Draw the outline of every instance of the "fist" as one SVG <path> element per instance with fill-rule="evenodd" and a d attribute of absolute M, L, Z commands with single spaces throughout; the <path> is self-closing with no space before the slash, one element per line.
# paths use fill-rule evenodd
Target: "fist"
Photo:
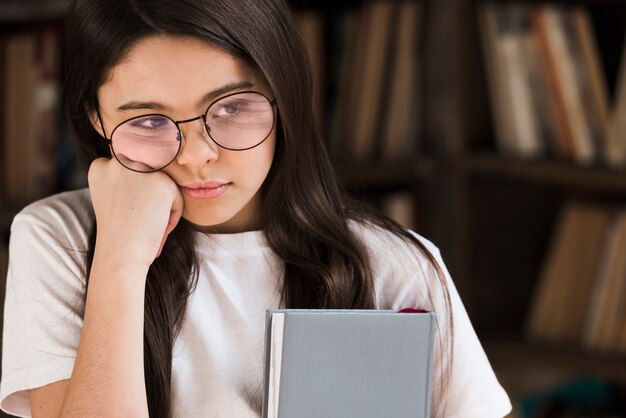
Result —
<path fill-rule="evenodd" d="M 89 169 L 88 176 L 89 188 L 97 225 L 96 252 L 110 263 L 132 261 L 149 266 L 160 254 L 167 237 L 180 220 L 183 208 L 183 197 L 176 183 L 163 172 L 139 173 L 126 169 L 114 159 L 99 158 L 93 161 Z"/>

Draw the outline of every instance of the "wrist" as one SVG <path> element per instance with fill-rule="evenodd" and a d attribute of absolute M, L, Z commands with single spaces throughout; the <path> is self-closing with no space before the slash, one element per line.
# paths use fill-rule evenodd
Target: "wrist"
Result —
<path fill-rule="evenodd" d="M 88 314 L 97 312 L 96 317 L 100 320 L 115 321 L 115 318 L 124 317 L 126 326 L 133 324 L 138 327 L 143 323 L 145 290 L 148 268 L 136 263 L 122 263 L 116 262 L 112 263 L 108 260 L 94 256 L 87 289 L 87 301 L 85 313 L 85 319 L 92 316 Z"/>
<path fill-rule="evenodd" d="M 89 276 L 90 277 L 89 288 L 91 289 L 99 283 L 103 283 L 107 289 L 116 292 L 120 291 L 129 292 L 139 292 L 142 296 L 145 289 L 145 284 L 150 264 L 132 253 L 128 253 L 124 256 L 119 256 L 113 252 L 98 251 L 97 244 Z"/>
<path fill-rule="evenodd" d="M 147 254 L 157 251 L 150 248 L 146 248 L 138 243 L 133 243 L 129 246 L 122 243 L 116 243 L 111 244 L 107 241 L 101 241 L 96 239 L 92 269 L 96 266 L 109 274 L 111 272 L 121 273 L 124 275 L 132 275 L 130 276 L 141 275 L 146 276 L 149 268 L 155 257 Z"/>

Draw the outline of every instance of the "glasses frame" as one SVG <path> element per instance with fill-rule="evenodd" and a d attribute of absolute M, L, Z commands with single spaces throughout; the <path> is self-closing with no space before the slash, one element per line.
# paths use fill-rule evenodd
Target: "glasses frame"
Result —
<path fill-rule="evenodd" d="M 125 120 L 115 126 L 108 138 L 98 106 L 96 109 L 97 115 L 104 135 L 104 139 L 110 147 L 113 155 L 120 164 L 129 170 L 141 173 L 149 173 L 161 170 L 173 162 L 178 156 L 182 148 L 182 142 L 183 134 L 180 128 L 180 124 L 192 122 L 201 119 L 203 120 L 203 125 L 207 134 L 212 141 L 221 148 L 231 151 L 244 151 L 252 149 L 262 144 L 270 136 L 274 129 L 276 124 L 276 113 L 275 106 L 277 102 L 275 97 L 272 101 L 264 94 L 260 92 L 251 90 L 234 92 L 214 99 L 208 106 L 205 112 L 201 115 L 191 118 L 177 121 L 166 115 L 157 113 L 151 113 L 139 115 Z M 251 93 L 259 95 L 266 99 L 271 106 L 273 115 L 272 126 L 267 135 L 255 145 L 249 147 L 238 149 L 226 147 L 213 138 L 210 133 L 211 129 L 207 121 L 206 116 L 213 105 L 221 100 L 237 95 Z M 157 116 L 166 118 L 175 124 L 178 131 L 177 139 L 178 143 L 178 148 L 176 153 L 172 159 L 166 164 L 159 168 L 149 171 L 142 171 L 127 167 L 118 157 L 115 152 L 112 139 L 115 132 L 119 127 L 133 120 L 143 118 L 149 116 Z"/>

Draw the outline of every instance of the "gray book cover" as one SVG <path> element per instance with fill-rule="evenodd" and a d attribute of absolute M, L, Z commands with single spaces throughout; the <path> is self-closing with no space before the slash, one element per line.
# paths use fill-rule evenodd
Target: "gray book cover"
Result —
<path fill-rule="evenodd" d="M 434 313 L 401 313 L 385 310 L 268 310 L 266 316 L 265 358 L 263 418 L 429 418 L 430 405 L 435 321 Z"/>

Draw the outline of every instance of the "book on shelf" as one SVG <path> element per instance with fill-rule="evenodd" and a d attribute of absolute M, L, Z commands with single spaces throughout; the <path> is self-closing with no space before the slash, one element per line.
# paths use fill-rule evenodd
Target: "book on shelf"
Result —
<path fill-rule="evenodd" d="M 587 11 L 584 7 L 549 4 L 522 4 L 514 2 L 488 2 L 479 6 L 479 19 L 498 149 L 505 154 L 527 159 L 548 156 L 573 161 L 584 166 L 604 161 L 610 125 L 609 95 L 593 27 Z"/>
<path fill-rule="evenodd" d="M 265 387 L 263 407 L 263 418 L 292 417 L 325 417 L 360 418 L 390 416 L 424 418 L 429 416 L 430 406 L 434 335 L 434 314 L 425 312 L 407 313 L 385 310 L 292 310 L 267 310 L 265 344 Z"/>
<path fill-rule="evenodd" d="M 424 9 L 424 53 L 420 66 L 423 70 L 422 94 L 424 98 L 423 115 L 421 130 L 423 134 L 424 142 L 419 144 L 421 149 L 434 156 L 454 157 L 464 154 L 469 125 L 468 116 L 471 112 L 465 99 L 464 91 L 468 89 L 468 73 L 464 69 L 468 43 L 467 16 L 471 3 L 454 0 L 439 0 L 431 2 L 422 2 L 427 5 Z"/>
<path fill-rule="evenodd" d="M 575 50 L 578 58 L 577 67 L 582 73 L 580 77 L 583 84 L 583 96 L 589 123 L 595 143 L 596 152 L 600 161 L 606 161 L 605 152 L 609 135 L 609 115 L 610 103 L 607 82 L 604 74 L 592 23 L 589 15 L 583 7 L 579 6 L 571 9 L 570 14 L 571 36 L 576 37 L 570 44 L 579 46 Z"/>
<path fill-rule="evenodd" d="M 416 230 L 418 221 L 417 210 L 416 193 L 411 190 L 406 191 L 399 191 L 385 194 L 381 202 L 381 208 L 384 214 L 399 224 L 409 229 Z"/>
<path fill-rule="evenodd" d="M 357 113 L 357 104 L 361 99 L 362 90 L 365 86 L 364 80 L 364 63 L 367 49 L 366 34 L 372 29 L 368 26 L 370 10 L 373 6 L 372 2 L 368 2 L 355 9 L 349 9 L 345 16 L 345 41 L 343 54 L 340 84 L 337 88 L 334 100 L 336 101 L 335 108 L 337 113 L 333 118 L 333 123 L 337 126 L 332 126 L 331 131 L 337 135 L 331 140 L 337 152 L 345 156 L 354 158 L 356 154 L 356 125 L 358 120 Z"/>
<path fill-rule="evenodd" d="M 416 148 L 420 120 L 419 115 L 419 29 L 421 21 L 421 8 L 417 1 L 374 0 L 344 11 L 335 20 L 337 28 L 333 36 L 333 44 L 338 51 L 331 61 L 332 84 L 331 122 L 329 128 L 330 136 L 329 141 L 334 150 L 343 157 L 359 163 L 372 163 L 410 158 Z"/>
<path fill-rule="evenodd" d="M 328 80 L 329 90 L 335 93 L 328 98 L 329 122 L 327 126 L 328 136 L 327 140 L 331 148 L 337 151 L 344 152 L 348 145 L 347 137 L 348 133 L 349 118 L 353 111 L 348 108 L 350 93 L 350 81 L 354 77 L 352 64 L 356 59 L 356 48 L 359 38 L 360 9 L 351 8 L 330 17 L 331 21 L 331 42 L 333 46 L 329 52 L 329 75 Z"/>
<path fill-rule="evenodd" d="M 619 352 L 621 333 L 626 323 L 626 264 L 622 256 L 626 250 L 626 210 L 581 203 L 569 203 L 563 208 L 558 220 L 528 314 L 526 334 L 531 340 L 580 346 L 594 351 Z"/>
<path fill-rule="evenodd" d="M 53 193 L 56 186 L 56 164 L 55 155 L 60 135 L 61 108 L 60 103 L 60 73 L 61 41 L 60 29 L 55 26 L 43 26 L 34 31 L 5 36 L 0 40 L 4 45 L 2 88 L 2 149 L 2 157 L 4 193 L 7 200 L 21 203 Z"/>
<path fill-rule="evenodd" d="M 572 44 L 572 39 L 568 32 L 568 10 L 552 4 L 540 6 L 539 13 L 543 15 L 543 21 L 545 25 L 546 42 L 549 50 L 554 56 L 556 74 L 555 81 L 561 85 L 558 91 L 562 94 L 565 107 L 565 116 L 571 136 L 575 161 L 585 165 L 592 163 L 594 159 L 594 154 L 590 127 L 587 121 L 583 100 L 581 84 L 582 79 L 579 75 L 575 53 L 577 46 Z"/>
<path fill-rule="evenodd" d="M 420 120 L 419 98 L 421 93 L 419 82 L 421 71 L 419 64 L 420 48 L 420 32 L 422 11 L 417 1 L 404 0 L 397 6 L 399 15 L 394 26 L 395 32 L 393 41 L 391 67 L 387 84 L 388 94 L 387 105 L 383 107 L 382 118 L 384 124 L 381 138 L 381 158 L 386 161 L 398 161 L 414 155 L 417 149 Z"/>
<path fill-rule="evenodd" d="M 553 145 L 553 156 L 563 158 L 571 161 L 575 160 L 575 153 L 571 129 L 567 117 L 565 100 L 562 91 L 563 86 L 560 82 L 557 67 L 559 65 L 555 55 L 552 53 L 550 45 L 548 41 L 548 30 L 544 15 L 537 7 L 531 11 L 531 17 L 536 35 L 536 47 L 538 51 L 539 62 L 546 92 L 548 107 L 548 123 L 551 128 L 549 132 L 554 136 L 546 140 Z"/>
<path fill-rule="evenodd" d="M 380 123 L 385 107 L 384 93 L 386 89 L 385 82 L 390 65 L 390 51 L 393 51 L 393 41 L 391 36 L 393 32 L 396 8 L 395 2 L 388 0 L 366 2 L 364 16 L 366 29 L 362 34 L 363 61 L 358 64 L 362 66 L 362 76 L 359 85 L 353 86 L 357 98 L 350 107 L 355 113 L 355 119 L 350 153 L 359 161 L 366 162 L 374 161 L 375 156 L 376 139 L 380 136 Z"/>
<path fill-rule="evenodd" d="M 304 11 L 299 11 L 296 15 L 296 21 L 307 50 L 312 72 L 314 109 L 316 119 L 320 128 L 325 125 L 325 120 L 326 110 L 324 106 L 325 102 L 325 72 L 326 64 L 324 42 L 325 41 L 324 34 L 325 30 L 324 23 L 324 17 L 321 11 L 317 10 L 308 10 Z"/>
<path fill-rule="evenodd" d="M 30 34 L 21 34 L 4 39 L 4 62 L 3 95 L 2 99 L 4 112 L 2 120 L 3 128 L 3 152 L 4 188 L 7 199 L 19 199 L 32 193 L 32 187 L 29 170 L 32 164 L 31 152 L 30 147 L 35 142 L 34 115 L 35 86 L 37 78 L 34 63 L 36 52 L 36 38 Z"/>
<path fill-rule="evenodd" d="M 616 212 L 610 229 L 606 236 L 603 252 L 600 259 L 600 266 L 598 270 L 596 280 L 590 296 L 590 301 L 583 336 L 583 346 L 589 349 L 606 352 L 618 349 L 619 339 L 619 334 L 626 317 L 626 270 L 626 258 L 622 256 L 626 251 L 626 212 Z"/>
<path fill-rule="evenodd" d="M 542 153 L 542 144 L 540 136 L 538 116 L 533 105 L 532 89 L 530 82 L 531 73 L 527 53 L 528 43 L 533 41 L 530 23 L 530 8 L 526 5 L 514 3 L 504 7 L 487 4 L 479 8 L 480 25 L 486 52 L 486 67 L 494 88 L 490 89 L 496 125 L 498 144 L 502 153 L 506 155 L 517 155 L 528 158 L 536 157 Z"/>
<path fill-rule="evenodd" d="M 624 167 L 626 164 L 626 41 L 625 39 L 621 57 L 621 61 L 616 90 L 614 105 L 611 113 L 609 134 L 607 148 L 607 160 L 612 166 L 619 167 Z"/>

